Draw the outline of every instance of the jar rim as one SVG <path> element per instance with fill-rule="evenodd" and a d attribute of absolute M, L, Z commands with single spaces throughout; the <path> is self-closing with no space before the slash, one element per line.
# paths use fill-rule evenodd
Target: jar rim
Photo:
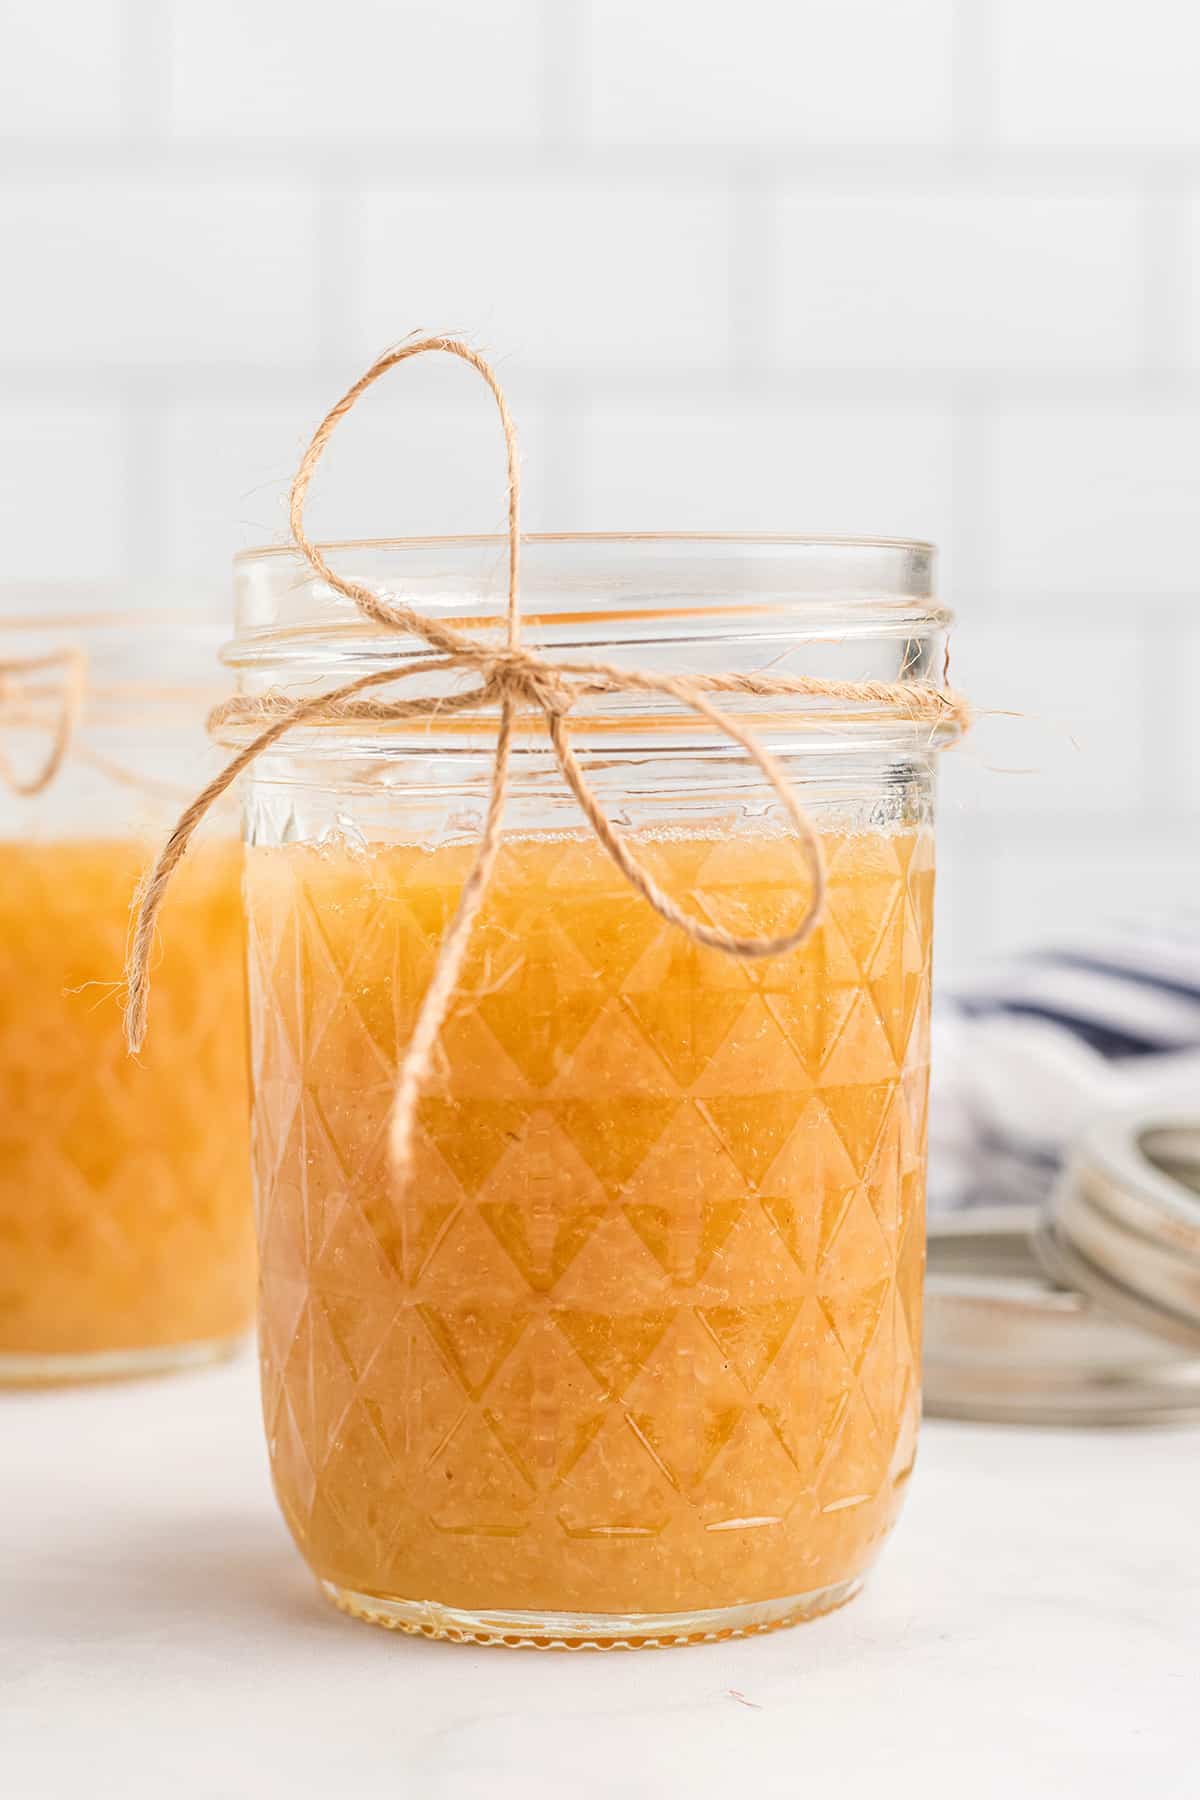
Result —
<path fill-rule="evenodd" d="M 880 535 L 771 533 L 765 532 L 635 531 L 521 532 L 521 544 L 556 545 L 576 543 L 585 545 L 654 544 L 714 544 L 730 546 L 798 548 L 893 549 L 933 554 L 937 546 L 929 539 Z M 507 543 L 507 533 L 421 534 L 322 540 L 316 546 L 324 553 L 346 550 L 375 550 L 438 547 L 498 547 Z M 302 555 L 295 543 L 289 540 L 278 544 L 248 547 L 234 554 L 234 567 L 260 559 Z"/>
<path fill-rule="evenodd" d="M 0 632 L 35 633 L 39 631 L 55 632 L 130 631 L 187 630 L 217 640 L 227 629 L 227 620 L 200 609 L 159 608 L 87 611 L 83 610 L 46 613 L 0 614 Z"/>
<path fill-rule="evenodd" d="M 523 625 L 548 647 L 598 650 L 608 643 L 644 642 L 665 628 L 672 638 L 728 636 L 754 613 L 776 632 L 882 631 L 886 635 L 947 625 L 951 616 L 935 594 L 936 547 L 919 539 L 789 536 L 764 534 L 596 532 L 528 535 L 522 538 L 521 609 Z M 330 568 L 379 595 L 477 633 L 503 628 L 508 588 L 508 544 L 503 534 L 352 540 L 320 544 Z M 227 663 L 316 640 L 350 636 L 376 642 L 380 654 L 395 655 L 397 635 L 374 624 L 292 544 L 242 553 L 234 562 L 236 645 Z"/>
<path fill-rule="evenodd" d="M 789 536 L 764 534 L 599 532 L 524 536 L 520 599 L 522 643 L 551 660 L 579 660 L 672 677 L 801 674 L 821 683 L 935 682 L 943 678 L 943 640 L 952 617 L 935 596 L 936 547 L 918 539 Z M 360 608 L 351 589 L 330 582 L 294 543 L 272 551 L 243 553 L 234 566 L 236 637 L 221 651 L 244 696 L 294 684 L 300 690 L 416 663 L 412 678 L 437 693 L 454 691 L 455 668 L 425 669 L 430 647 L 421 633 L 392 629 Z M 505 534 L 361 540 L 320 546 L 334 572 L 356 586 L 461 632 L 483 647 L 504 643 L 509 577 Z M 800 700 L 798 692 L 784 696 L 758 695 L 756 710 L 778 716 L 817 713 L 832 727 L 836 706 L 819 691 Z M 624 725 L 662 710 L 661 703 L 631 693 L 605 702 L 601 710 L 621 716 Z M 873 698 L 855 719 L 894 714 L 895 705 Z M 911 736 L 912 715 L 902 706 L 898 723 Z"/>
<path fill-rule="evenodd" d="M 183 691 L 201 698 L 221 686 L 219 649 L 228 632 L 228 621 L 214 610 L 191 604 L 128 605 L 128 595 L 114 585 L 8 583 L 0 587 L 0 654 L 14 665 L 49 654 L 80 653 L 85 661 L 89 696 L 136 694 L 142 697 L 170 699 Z M 5 610 L 4 601 L 12 602 L 14 610 Z"/>

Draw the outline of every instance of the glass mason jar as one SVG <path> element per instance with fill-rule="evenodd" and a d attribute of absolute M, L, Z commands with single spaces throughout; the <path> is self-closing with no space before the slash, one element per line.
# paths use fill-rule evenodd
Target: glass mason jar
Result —
<path fill-rule="evenodd" d="M 160 1370 L 225 1354 L 245 1335 L 253 1316 L 254 1270 L 239 883 L 240 851 L 232 818 L 211 827 L 166 902 L 155 969 L 154 1028 L 139 1059 L 128 1057 L 122 1032 L 122 976 L 132 897 L 146 868 L 212 754 L 203 733 L 219 638 L 214 626 L 140 613 L 4 620 L 0 628 L 0 1194 L 0 1384 L 99 1378 Z M 64 721 L 64 757 L 44 789 L 28 790 Z"/>
<path fill-rule="evenodd" d="M 913 1466 L 918 1423 L 935 750 L 945 739 L 897 709 L 790 698 L 731 703 L 783 763 L 822 842 L 829 891 L 819 929 L 792 955 L 744 962 L 696 945 L 632 891 L 582 820 L 532 714 L 517 729 L 503 847 L 418 1114 L 415 1174 L 401 1189 L 391 1172 L 385 1133 L 397 1067 L 480 830 L 493 759 L 494 717 L 296 728 L 255 762 L 244 799 L 263 1394 L 275 1487 L 290 1529 L 328 1596 L 350 1613 L 393 1628 L 473 1641 L 581 1645 L 680 1642 L 766 1629 L 819 1614 L 852 1596 L 892 1525 Z M 919 543 L 670 537 L 530 538 L 523 543 L 524 641 L 547 652 L 675 673 L 750 672 L 938 682 L 948 616 L 932 598 L 933 550 Z M 776 935 L 800 918 L 813 888 L 804 850 L 775 795 L 738 746 L 672 703 L 644 693 L 579 704 L 573 743 L 603 805 L 663 887 L 691 913 L 745 934 Z M 302 695 L 429 654 L 424 644 L 370 625 L 289 549 L 249 553 L 237 563 L 238 639 L 227 653 L 244 693 Z M 327 551 L 337 570 L 499 644 L 507 572 L 502 539 L 354 543 Z M 425 674 L 394 691 L 407 697 L 458 684 Z"/>

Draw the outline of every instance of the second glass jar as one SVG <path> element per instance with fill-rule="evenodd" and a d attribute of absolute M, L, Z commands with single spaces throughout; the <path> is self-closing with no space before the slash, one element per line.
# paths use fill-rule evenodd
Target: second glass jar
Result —
<path fill-rule="evenodd" d="M 0 637 L 7 674 L 0 697 L 4 782 L 0 786 L 0 1385 L 67 1382 L 156 1372 L 230 1354 L 252 1325 L 255 1257 L 250 1188 L 239 850 L 234 819 L 214 818 L 167 897 L 156 955 L 153 1025 L 141 1056 L 129 1057 L 122 1030 L 121 989 L 131 903 L 143 873 L 211 755 L 203 722 L 213 695 L 217 626 L 176 614 L 91 611 L 54 617 L 34 589 L 28 619 L 9 618 Z M 72 716 L 60 765 L 39 792 L 21 792 L 45 760 L 67 708 Z"/>

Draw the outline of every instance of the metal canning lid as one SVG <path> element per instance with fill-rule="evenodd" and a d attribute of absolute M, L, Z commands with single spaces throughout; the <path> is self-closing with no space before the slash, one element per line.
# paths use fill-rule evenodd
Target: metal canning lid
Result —
<path fill-rule="evenodd" d="M 1142 1424 L 1200 1419 L 1200 1348 L 1189 1358 L 1161 1336 L 1148 1333 L 1114 1315 L 1089 1294 L 1060 1285 L 1041 1263 L 1032 1241 L 1042 1219 L 1037 1208 L 988 1207 L 930 1224 L 925 1314 L 925 1408 L 929 1415 L 986 1421 L 1062 1425 Z"/>
<path fill-rule="evenodd" d="M 1051 1276 L 1088 1294 L 1116 1316 L 1200 1356 L 1200 1120 L 1156 1120 L 1145 1115 L 1105 1122 L 1082 1136 L 1052 1194 L 1047 1218 L 1036 1234 L 1037 1251 Z"/>

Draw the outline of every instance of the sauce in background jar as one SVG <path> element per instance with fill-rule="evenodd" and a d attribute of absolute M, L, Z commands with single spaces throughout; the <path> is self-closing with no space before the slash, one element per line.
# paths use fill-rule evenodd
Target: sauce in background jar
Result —
<path fill-rule="evenodd" d="M 12 623 L 4 634 L 30 653 L 47 643 L 70 642 L 86 652 L 88 673 L 82 712 L 52 784 L 31 797 L 0 790 L 0 1384 L 89 1379 L 156 1371 L 228 1354 L 252 1323 L 255 1262 L 250 1186 L 240 848 L 228 820 L 213 820 L 167 900 L 156 958 L 156 1029 L 136 1061 L 126 1053 L 120 993 L 132 898 L 162 830 L 207 752 L 203 728 L 219 635 L 183 617 L 146 613 Z M 36 761 L 58 699 L 45 681 L 29 684 L 0 718 L 9 763 Z"/>

